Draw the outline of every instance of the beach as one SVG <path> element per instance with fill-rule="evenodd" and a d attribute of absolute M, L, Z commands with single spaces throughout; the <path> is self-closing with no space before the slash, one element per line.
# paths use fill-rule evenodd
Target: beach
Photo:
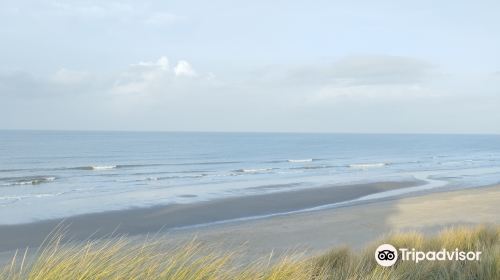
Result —
<path fill-rule="evenodd" d="M 249 219 L 257 219 L 268 216 L 281 215 L 295 211 L 301 211 L 315 207 L 351 201 L 365 196 L 392 190 L 408 188 L 424 184 L 419 181 L 410 181 L 406 182 L 384 182 L 325 187 L 249 196 L 222 199 L 197 203 L 162 206 L 115 211 L 111 211 L 75 216 L 63 219 L 56 219 L 16 225 L 0 225 L 0 251 L 39 246 L 50 232 L 60 225 L 65 225 L 67 229 L 67 237 L 76 240 L 84 240 L 90 237 L 97 238 L 111 235 L 135 235 L 159 233 L 169 233 L 180 228 L 185 228 L 193 230 L 204 225 L 217 224 Z"/>
<path fill-rule="evenodd" d="M 0 264 L 8 264 L 17 252 L 32 260 L 41 244 L 55 230 L 63 230 L 62 242 L 84 246 L 89 241 L 116 243 L 117 237 L 132 243 L 130 255 L 136 255 L 133 248 L 158 237 L 169 246 L 182 246 L 193 239 L 226 255 L 241 254 L 242 265 L 264 258 L 276 260 L 281 255 L 290 256 L 297 252 L 304 256 L 315 256 L 332 249 L 345 247 L 354 252 L 366 249 L 368 245 L 395 231 L 417 231 L 429 236 L 446 227 L 458 225 L 499 224 L 500 142 L 498 136 L 468 135 L 386 135 L 245 133 L 95 132 L 1 131 L 0 176 Z"/>
<path fill-rule="evenodd" d="M 158 234 L 175 243 L 181 243 L 194 238 L 203 243 L 227 251 L 232 251 L 243 247 L 247 258 L 259 258 L 272 253 L 277 254 L 293 251 L 305 252 L 309 255 L 323 252 L 333 247 L 346 246 L 358 249 L 391 232 L 404 231 L 418 231 L 426 233 L 434 233 L 446 227 L 459 225 L 500 224 L 500 185 L 453 191 L 434 193 L 424 193 L 411 197 L 399 197 L 310 211 L 293 211 L 352 199 L 377 192 L 410 187 L 422 183 L 416 181 L 399 183 L 385 182 L 315 189 L 221 200 L 195 204 L 116 211 L 72 217 L 64 220 L 55 220 L 8 226 L 0 226 L 0 245 L 2 260 L 6 262 L 16 249 L 32 248 L 38 246 L 49 233 L 60 223 L 68 226 L 67 236 L 75 241 L 112 235 L 116 236 L 125 235 L 140 240 L 147 235 Z M 245 217 L 257 217 L 253 219 L 245 219 Z M 273 213 L 284 213 L 277 215 L 269 215 Z"/>
<path fill-rule="evenodd" d="M 198 239 L 207 243 L 223 244 L 222 248 L 231 249 L 245 244 L 245 252 L 254 258 L 263 256 L 272 252 L 276 254 L 293 251 L 306 252 L 310 255 L 321 253 L 333 248 L 346 246 L 355 249 L 360 249 L 382 237 L 391 233 L 414 231 L 421 232 L 425 234 L 434 234 L 445 228 L 460 226 L 471 226 L 483 224 L 499 225 L 500 219 L 500 184 L 479 188 L 428 194 L 418 196 L 387 200 L 365 204 L 276 217 L 252 221 L 222 225 L 172 233 L 170 238 L 182 240 L 188 236 L 194 236 Z"/>

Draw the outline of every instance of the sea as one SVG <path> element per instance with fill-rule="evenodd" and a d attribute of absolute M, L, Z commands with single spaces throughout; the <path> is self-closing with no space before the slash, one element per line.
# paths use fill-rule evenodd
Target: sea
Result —
<path fill-rule="evenodd" d="M 420 180 L 423 184 L 414 187 L 372 195 L 364 199 L 372 199 L 447 189 L 471 188 L 500 183 L 500 135 L 435 135 L 401 134 L 318 134 L 280 133 L 214 133 L 180 132 L 99 132 L 67 131 L 18 131 L 2 130 L 0 134 L 0 225 L 19 224 L 83 214 L 150 206 L 191 203 L 217 199 L 340 185 L 355 185 L 359 183 Z"/>

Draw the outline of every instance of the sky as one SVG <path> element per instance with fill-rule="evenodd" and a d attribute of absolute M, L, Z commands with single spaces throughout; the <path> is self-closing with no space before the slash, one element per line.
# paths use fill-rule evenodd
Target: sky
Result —
<path fill-rule="evenodd" d="M 207 131 L 410 133 L 500 133 L 500 22 L 498 1 L 228 1 L 185 1 L 0 0 L 0 129 L 114 130 Z"/>

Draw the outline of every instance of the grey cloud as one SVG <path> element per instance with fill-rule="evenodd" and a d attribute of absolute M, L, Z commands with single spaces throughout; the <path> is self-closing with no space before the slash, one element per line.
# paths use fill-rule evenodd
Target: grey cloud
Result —
<path fill-rule="evenodd" d="M 4 73 L 0 74 L 0 96 L 11 96 L 19 98 L 38 98 L 55 97 L 63 95 L 69 95 L 91 93 L 102 91 L 109 86 L 109 82 L 103 77 L 97 77 L 83 72 L 73 71 L 62 68 L 50 76 L 39 77 L 25 72 L 20 72 Z"/>
<path fill-rule="evenodd" d="M 329 84 L 346 85 L 371 85 L 390 84 L 394 85 L 401 84 L 415 84 L 420 83 L 431 76 L 436 68 L 433 64 L 425 61 L 409 57 L 378 55 L 365 55 L 363 56 L 350 56 L 342 58 L 328 65 L 317 65 L 300 67 L 290 70 L 288 74 L 288 79 L 293 82 L 298 83 Z"/>
<path fill-rule="evenodd" d="M 6 73 L 0 74 L 0 96 L 10 95 L 15 96 L 23 96 L 27 94 L 32 95 L 36 94 L 34 91 L 38 88 L 43 88 L 43 83 L 30 74 L 25 72 L 15 72 L 11 73 Z"/>

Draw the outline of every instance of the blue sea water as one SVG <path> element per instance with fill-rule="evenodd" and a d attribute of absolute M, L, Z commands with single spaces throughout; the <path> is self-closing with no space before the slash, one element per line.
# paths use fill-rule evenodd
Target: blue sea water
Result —
<path fill-rule="evenodd" d="M 14 224 L 102 211 L 178 203 L 189 203 L 232 196 L 241 196 L 316 187 L 379 181 L 423 180 L 429 182 L 426 186 L 410 189 L 415 191 L 442 188 L 476 187 L 500 182 L 500 135 L 390 135 L 360 134 L 214 133 L 121 132 L 6 131 L 0 131 L 0 224 Z M 387 192 L 386 196 L 402 194 L 399 192 Z"/>

